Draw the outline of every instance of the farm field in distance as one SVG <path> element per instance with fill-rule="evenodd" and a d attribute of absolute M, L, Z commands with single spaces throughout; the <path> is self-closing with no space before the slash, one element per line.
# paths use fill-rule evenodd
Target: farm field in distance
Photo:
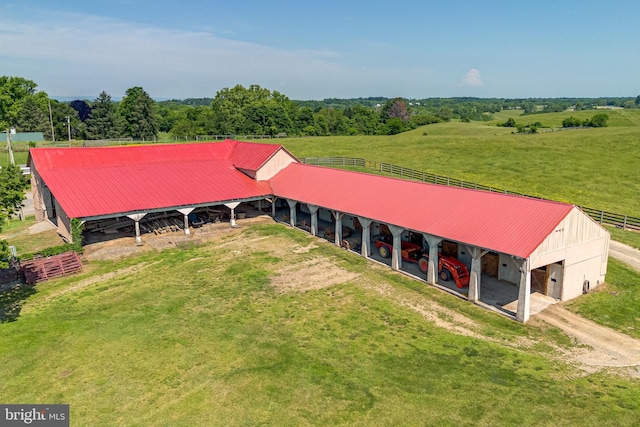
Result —
<path fill-rule="evenodd" d="M 634 426 L 640 407 L 640 380 L 627 375 L 624 370 L 583 371 L 569 355 L 582 349 L 560 331 L 534 319 L 527 325 L 519 324 L 372 263 L 356 255 L 279 223 L 243 227 L 207 242 L 110 261 L 90 261 L 82 274 L 38 284 L 37 292 L 22 302 L 22 310 L 16 322 L 0 323 L 0 402 L 70 402 L 72 425 L 434 425 L 537 425 Z M 610 276 L 612 284 L 640 281 L 637 273 L 618 266 Z M 592 293 L 579 308 L 599 317 L 597 294 Z M 640 331 L 635 314 L 615 320 L 621 329 Z M 638 290 L 632 287 L 618 296 L 630 302 L 637 298 Z"/>
<path fill-rule="evenodd" d="M 640 118 L 640 110 L 595 110 L 541 114 L 522 116 L 518 110 L 499 112 L 493 121 L 464 123 L 457 121 L 430 125 L 392 136 L 359 136 L 275 139 L 298 157 L 327 157 L 334 156 L 361 157 L 371 161 L 384 162 L 476 183 L 616 213 L 640 217 Z M 516 129 L 494 126 L 512 116 L 518 124 L 540 122 L 545 126 L 560 128 L 563 119 L 572 115 L 584 119 L 603 112 L 609 115 L 609 127 L 552 131 L 541 127 L 538 134 L 514 134 Z"/>

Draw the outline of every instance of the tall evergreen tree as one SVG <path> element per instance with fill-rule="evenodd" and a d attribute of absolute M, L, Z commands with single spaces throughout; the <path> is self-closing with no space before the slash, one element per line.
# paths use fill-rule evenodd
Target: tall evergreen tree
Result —
<path fill-rule="evenodd" d="M 21 132 L 42 132 L 47 138 L 51 139 L 51 132 L 47 116 L 37 103 L 34 97 L 28 97 L 24 102 L 16 120 L 16 129 Z"/>
<path fill-rule="evenodd" d="M 157 137 L 158 129 L 158 122 L 155 101 L 144 91 L 142 87 L 133 87 L 126 91 L 125 96 L 119 104 L 117 109 L 118 115 L 121 120 L 122 134 L 137 139 L 151 140 Z"/>
<path fill-rule="evenodd" d="M 111 100 L 111 96 L 104 91 L 103 90 L 95 100 L 91 109 L 89 116 L 86 121 L 87 125 L 87 135 L 89 139 L 107 139 L 117 137 L 116 117 L 116 108 L 114 104 Z"/>

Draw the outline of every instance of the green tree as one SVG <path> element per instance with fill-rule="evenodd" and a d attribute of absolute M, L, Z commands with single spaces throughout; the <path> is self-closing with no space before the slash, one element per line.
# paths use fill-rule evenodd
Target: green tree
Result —
<path fill-rule="evenodd" d="M 315 120 L 313 110 L 309 107 L 302 107 L 297 109 L 294 121 L 294 125 L 297 131 L 302 134 L 309 135 L 315 135 Z"/>
<path fill-rule="evenodd" d="M 403 98 L 396 98 L 388 101 L 382 108 L 381 115 L 385 120 L 390 119 L 399 118 L 403 123 L 407 123 L 409 120 L 409 112 L 407 108 L 406 103 Z"/>
<path fill-rule="evenodd" d="M 5 129 L 15 124 L 19 114 L 22 110 L 24 102 L 35 95 L 37 86 L 33 81 L 18 77 L 0 76 L 0 129 Z"/>
<path fill-rule="evenodd" d="M 380 133 L 381 123 L 379 114 L 371 108 L 360 105 L 355 105 L 352 107 L 348 107 L 345 111 L 344 116 L 349 117 L 353 128 L 355 132 L 349 132 L 351 133 L 369 135 L 375 135 Z"/>
<path fill-rule="evenodd" d="M 634 102 L 636 106 L 640 106 L 640 95 L 636 97 Z"/>
<path fill-rule="evenodd" d="M 443 106 L 438 109 L 436 116 L 442 120 L 447 122 L 451 120 L 453 116 L 453 110 L 449 107 L 447 106 Z"/>
<path fill-rule="evenodd" d="M 17 213 L 26 197 L 25 191 L 29 184 L 27 180 L 24 176 L 19 166 L 10 164 L 0 170 L 0 231 L 7 220 Z M 10 258 L 8 243 L 3 240 L 0 243 L 0 268 L 5 268 L 8 266 L 6 260 Z"/>
<path fill-rule="evenodd" d="M 121 120 L 122 135 L 136 139 L 145 140 L 152 140 L 157 137 L 158 129 L 158 122 L 155 101 L 144 91 L 142 87 L 134 87 L 129 89 L 125 92 L 125 96 L 119 104 L 117 110 L 118 115 Z"/>
<path fill-rule="evenodd" d="M 565 118 L 562 122 L 562 127 L 566 128 L 569 127 L 577 127 L 582 126 L 582 121 L 574 116 L 569 116 L 571 117 Z"/>
<path fill-rule="evenodd" d="M 72 139 L 86 138 L 86 125 L 80 121 L 78 112 L 68 103 L 51 100 L 52 120 L 54 125 L 55 135 L 55 139 L 59 141 L 63 140 L 64 141 L 68 140 L 70 132 Z M 67 121 L 67 116 L 69 119 L 69 124 Z"/>
<path fill-rule="evenodd" d="M 294 128 L 294 121 L 297 107 L 284 95 L 276 91 L 271 91 L 258 85 L 251 85 L 248 89 L 241 85 L 237 85 L 231 89 L 225 88 L 217 92 L 216 96 L 211 104 L 213 123 L 213 131 L 218 134 L 267 134 L 290 133 Z"/>
<path fill-rule="evenodd" d="M 595 114 L 591 119 L 585 121 L 585 126 L 596 127 L 607 127 L 608 125 L 608 115 L 605 113 Z"/>
<path fill-rule="evenodd" d="M 37 103 L 34 97 L 29 97 L 24 100 L 21 109 L 16 118 L 16 129 L 20 132 L 40 132 L 44 133 L 46 137 L 51 138 L 51 133 L 49 124 L 49 120 L 47 116 Z"/>
<path fill-rule="evenodd" d="M 503 125 L 505 127 L 516 127 L 516 120 L 511 117 L 509 117 L 505 122 Z"/>
<path fill-rule="evenodd" d="M 10 164 L 0 169 L 0 230 L 7 219 L 16 214 L 22 205 L 22 201 L 26 199 L 25 191 L 29 183 L 23 174 L 19 166 Z"/>
<path fill-rule="evenodd" d="M 116 124 L 117 122 L 116 111 L 116 107 L 111 100 L 111 96 L 104 91 L 102 91 L 94 101 L 88 119 L 86 120 L 87 128 L 87 139 L 108 139 L 117 137 L 118 135 Z"/>

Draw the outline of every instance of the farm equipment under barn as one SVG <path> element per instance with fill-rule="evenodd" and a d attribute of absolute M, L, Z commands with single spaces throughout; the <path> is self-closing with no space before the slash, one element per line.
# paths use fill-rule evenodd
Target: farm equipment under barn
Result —
<path fill-rule="evenodd" d="M 469 286 L 469 272 L 466 266 L 455 257 L 439 255 L 438 270 L 440 279 L 444 281 L 453 280 L 458 288 L 463 288 Z M 428 269 L 429 259 L 428 253 L 426 253 L 420 245 L 407 241 L 402 240 L 401 243 L 401 257 L 403 261 L 417 263 L 420 271 L 426 274 Z M 393 239 L 391 235 L 382 234 L 374 237 L 374 244 L 378 250 L 380 256 L 384 258 L 389 258 L 393 249 Z"/>

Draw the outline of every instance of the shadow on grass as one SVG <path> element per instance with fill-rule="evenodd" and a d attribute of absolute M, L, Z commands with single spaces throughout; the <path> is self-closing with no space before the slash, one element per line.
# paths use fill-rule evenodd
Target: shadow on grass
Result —
<path fill-rule="evenodd" d="M 15 287 L 0 291 L 0 323 L 6 323 L 16 321 L 20 314 L 24 301 L 37 292 L 34 285 L 18 284 Z"/>

